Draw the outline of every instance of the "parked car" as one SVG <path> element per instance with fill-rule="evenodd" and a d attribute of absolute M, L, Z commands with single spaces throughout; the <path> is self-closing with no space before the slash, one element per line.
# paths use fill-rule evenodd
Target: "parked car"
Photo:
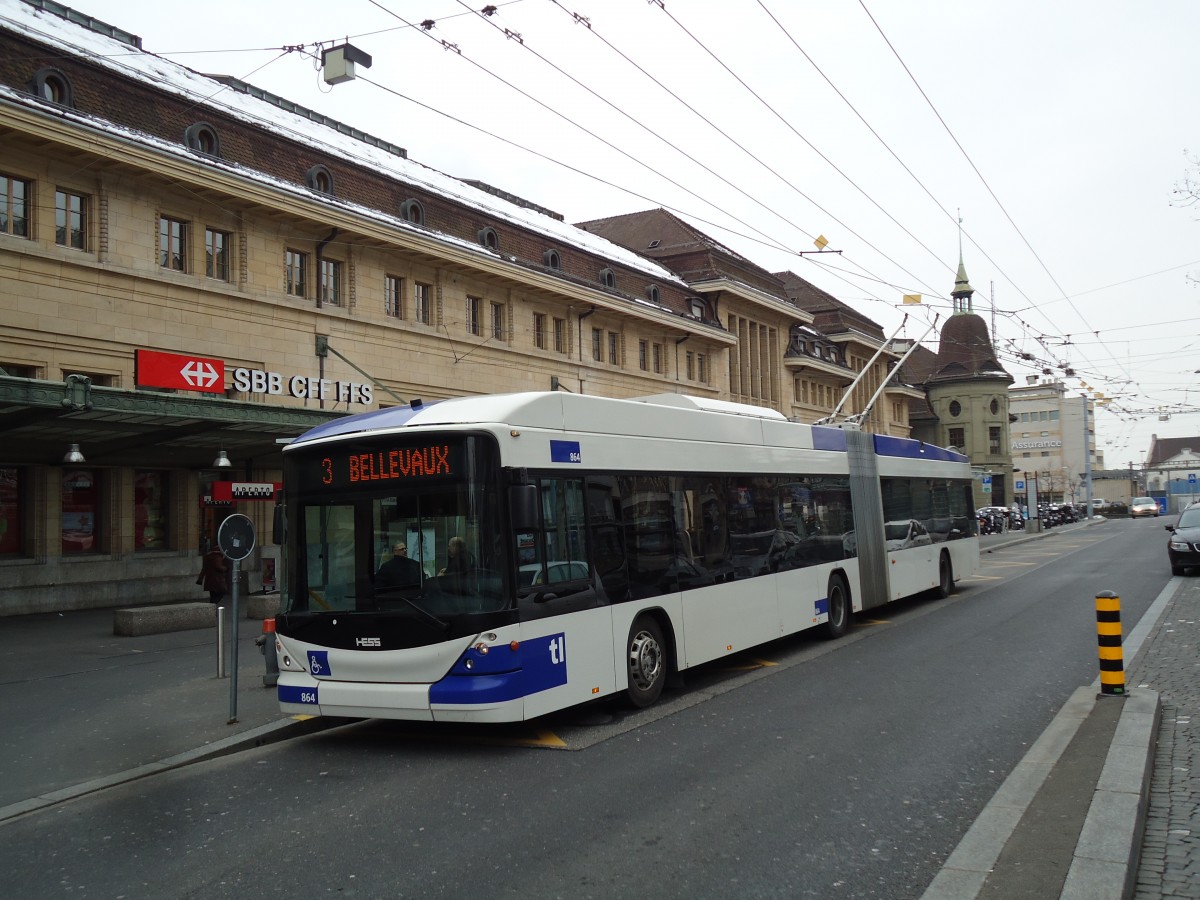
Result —
<path fill-rule="evenodd" d="M 1183 575 L 1187 567 L 1200 567 L 1200 504 L 1192 504 L 1183 511 L 1175 524 L 1163 526 L 1171 533 L 1168 543 L 1168 554 L 1173 575 Z"/>
<path fill-rule="evenodd" d="M 1142 517 L 1159 516 L 1160 512 L 1157 502 L 1152 497 L 1134 497 L 1130 504 L 1130 515 L 1134 518 Z"/>
<path fill-rule="evenodd" d="M 519 567 L 519 586 L 526 587 L 547 584 L 552 584 L 575 580 L 583 580 L 589 577 L 587 563 L 580 561 L 551 561 L 546 564 L 548 572 L 543 570 L 542 566 L 537 563 L 523 565 Z"/>

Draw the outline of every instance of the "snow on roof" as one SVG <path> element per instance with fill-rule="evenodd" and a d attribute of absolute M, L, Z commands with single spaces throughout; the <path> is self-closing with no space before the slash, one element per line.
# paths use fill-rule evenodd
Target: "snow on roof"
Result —
<path fill-rule="evenodd" d="M 0 23 L 51 47 L 85 57 L 97 65 L 234 117 L 342 158 L 487 213 L 496 218 L 584 250 L 627 267 L 686 288 L 688 284 L 666 268 L 606 240 L 540 213 L 517 206 L 422 164 L 401 157 L 255 97 L 237 91 L 217 80 L 145 51 L 131 52 L 130 45 L 19 1 L 0 9 Z M 233 166 L 244 176 L 277 184 L 283 183 L 256 171 Z M 153 142 L 177 155 L 192 155 L 183 144 Z M 149 136 L 116 127 L 109 130 L 120 131 L 143 141 Z M 399 217 L 381 216 L 374 210 L 376 216 L 391 223 L 403 222 Z"/>

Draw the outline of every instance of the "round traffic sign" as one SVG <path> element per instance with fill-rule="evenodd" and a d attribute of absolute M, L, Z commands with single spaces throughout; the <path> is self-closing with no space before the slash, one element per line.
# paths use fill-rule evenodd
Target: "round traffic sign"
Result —
<path fill-rule="evenodd" d="M 225 519 L 219 527 L 217 536 L 218 546 L 227 558 L 240 561 L 246 558 L 252 550 L 255 544 L 255 533 L 253 524 L 247 516 L 240 514 L 233 514 Z"/>

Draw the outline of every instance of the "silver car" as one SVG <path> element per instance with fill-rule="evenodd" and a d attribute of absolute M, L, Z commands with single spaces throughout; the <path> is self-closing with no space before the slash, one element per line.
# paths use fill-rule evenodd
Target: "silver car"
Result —
<path fill-rule="evenodd" d="M 1137 497 L 1132 499 L 1130 506 L 1130 513 L 1132 518 L 1145 517 L 1158 517 L 1160 513 L 1159 507 L 1154 498 L 1148 497 Z"/>

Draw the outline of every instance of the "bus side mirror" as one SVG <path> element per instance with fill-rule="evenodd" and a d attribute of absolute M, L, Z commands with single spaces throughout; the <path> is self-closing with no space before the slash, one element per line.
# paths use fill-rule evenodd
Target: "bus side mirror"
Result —
<path fill-rule="evenodd" d="M 538 529 L 538 519 L 539 493 L 536 485 L 526 484 L 518 484 L 509 486 L 509 502 L 511 521 L 511 526 L 514 531 L 532 531 Z"/>

